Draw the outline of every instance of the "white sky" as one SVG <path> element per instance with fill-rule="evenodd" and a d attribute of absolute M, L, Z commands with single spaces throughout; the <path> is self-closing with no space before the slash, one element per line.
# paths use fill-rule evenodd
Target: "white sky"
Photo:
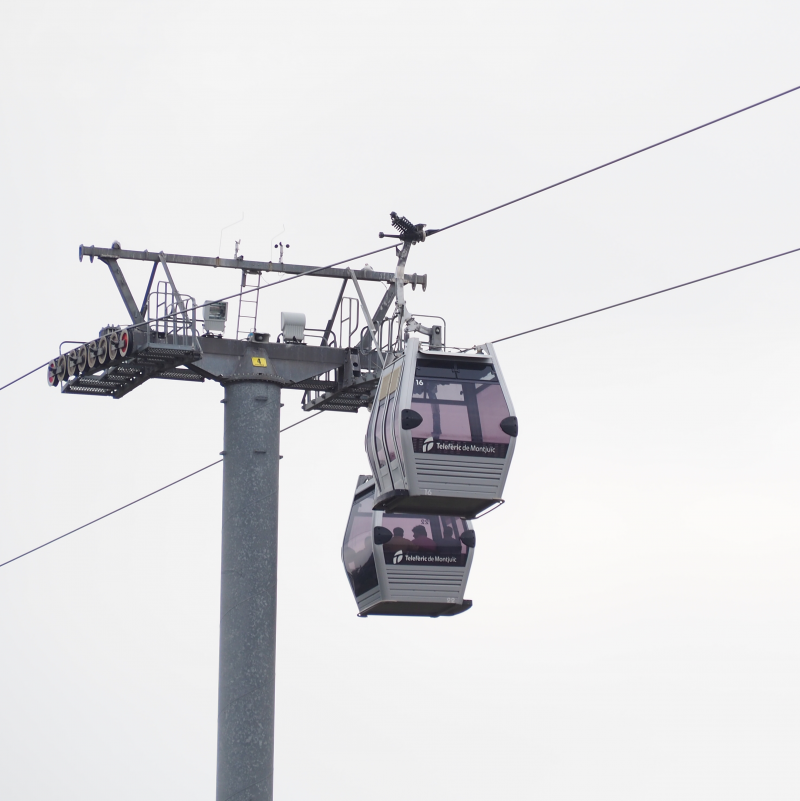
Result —
<path fill-rule="evenodd" d="M 522 428 L 503 508 L 480 521 L 468 613 L 453 619 L 359 619 L 338 556 L 356 476 L 368 470 L 362 442 L 367 415 L 326 414 L 283 436 L 275 799 L 622 799 L 796 799 L 800 793 L 798 449 L 800 255 L 791 257 L 497 346 Z M 0 212 L 6 301 L 0 323 L 0 385 L 55 354 L 62 339 L 90 339 L 107 322 L 125 322 L 125 311 L 104 265 L 76 260 L 80 243 L 215 256 L 224 225 L 222 254 L 240 237 L 245 258 L 268 259 L 275 234 L 292 244 L 288 261 L 318 266 L 378 247 L 392 209 L 436 228 L 796 85 L 799 6 L 788 2 L 550 3 L 484 2 L 39 3 L 6 4 L 0 29 Z M 28 801 L 214 799 L 221 471 L 216 468 L 0 571 L 0 798 Z M 470 345 L 799 246 L 797 191 L 800 92 L 440 236 L 413 249 L 408 270 L 429 274 L 429 292 L 410 294 L 412 311 L 444 315 L 451 344 Z M 221 387 L 152 381 L 120 401 L 61 395 L 46 387 L 43 371 L 0 394 L 3 479 L 0 483 L 0 562 L 218 458 L 222 440 Z M 339 285 L 331 280 L 302 279 L 263 295 L 260 327 L 277 334 L 280 311 L 305 311 L 311 327 L 322 327 Z M 176 267 L 178 287 L 201 300 L 237 290 L 236 273 Z M 299 392 L 283 394 L 285 424 L 302 418 Z M 137 297 L 145 288 L 147 266 L 124 264 Z M 375 269 L 394 269 L 389 253 L 368 259 Z"/>

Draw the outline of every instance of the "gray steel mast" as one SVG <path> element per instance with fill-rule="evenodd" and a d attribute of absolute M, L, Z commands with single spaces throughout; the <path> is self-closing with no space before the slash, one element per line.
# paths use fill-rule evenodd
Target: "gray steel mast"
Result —
<path fill-rule="evenodd" d="M 277 588 L 280 395 L 280 385 L 266 381 L 234 380 L 225 384 L 223 485 L 217 770 L 217 801 L 233 799 L 272 799 L 273 775 Z"/>

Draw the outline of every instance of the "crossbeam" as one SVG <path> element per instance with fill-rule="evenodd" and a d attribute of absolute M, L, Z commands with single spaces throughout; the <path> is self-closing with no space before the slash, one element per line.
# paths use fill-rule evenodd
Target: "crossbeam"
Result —
<path fill-rule="evenodd" d="M 218 257 L 205 257 L 174 254 L 163 254 L 164 261 L 170 264 L 175 264 L 244 270 L 251 272 L 276 272 L 292 274 L 301 274 L 316 270 L 312 275 L 322 277 L 345 279 L 351 277 L 347 268 L 318 268 L 311 266 L 284 264 L 273 262 L 262 262 L 239 259 L 226 259 Z M 150 262 L 159 261 L 162 255 L 154 252 L 104 248 L 81 245 L 79 251 L 80 260 L 87 256 L 92 260 L 96 257 L 102 260 L 113 259 L 136 260 Z M 360 281 L 395 282 L 395 273 L 361 269 L 352 271 Z M 427 275 L 414 274 L 404 276 L 404 283 L 413 287 L 421 286 L 424 291 L 427 287 Z"/>

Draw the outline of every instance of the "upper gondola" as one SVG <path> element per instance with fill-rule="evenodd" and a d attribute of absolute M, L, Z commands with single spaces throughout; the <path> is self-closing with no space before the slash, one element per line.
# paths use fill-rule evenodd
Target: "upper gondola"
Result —
<path fill-rule="evenodd" d="M 376 483 L 375 509 L 390 512 L 408 512 L 458 516 L 470 519 L 502 501 L 502 494 L 514 450 L 519 425 L 492 344 L 483 345 L 476 354 L 448 353 L 438 350 L 420 350 L 420 341 L 412 336 L 402 352 L 387 360 L 376 395 L 366 435 L 366 449 Z"/>

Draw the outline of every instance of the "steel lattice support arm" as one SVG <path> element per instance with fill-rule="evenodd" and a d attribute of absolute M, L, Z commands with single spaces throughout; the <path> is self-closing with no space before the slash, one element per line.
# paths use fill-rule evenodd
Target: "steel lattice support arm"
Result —
<path fill-rule="evenodd" d="M 350 278 L 349 270 L 345 268 L 320 268 L 311 266 L 284 264 L 276 262 L 263 262 L 240 259 L 226 259 L 218 257 L 205 257 L 174 254 L 163 254 L 164 261 L 169 264 L 175 264 L 244 270 L 251 272 L 277 272 L 291 274 L 301 274 L 315 271 L 310 275 L 322 277 L 343 279 Z M 96 257 L 102 260 L 136 260 L 148 262 L 158 262 L 162 254 L 154 252 L 117 249 L 80 245 L 79 256 L 82 262 L 84 255 L 92 260 Z M 362 269 L 354 271 L 359 281 L 394 282 L 396 273 Z M 405 275 L 405 282 L 413 287 L 420 286 L 425 290 L 427 286 L 427 275 L 414 274 Z"/>

